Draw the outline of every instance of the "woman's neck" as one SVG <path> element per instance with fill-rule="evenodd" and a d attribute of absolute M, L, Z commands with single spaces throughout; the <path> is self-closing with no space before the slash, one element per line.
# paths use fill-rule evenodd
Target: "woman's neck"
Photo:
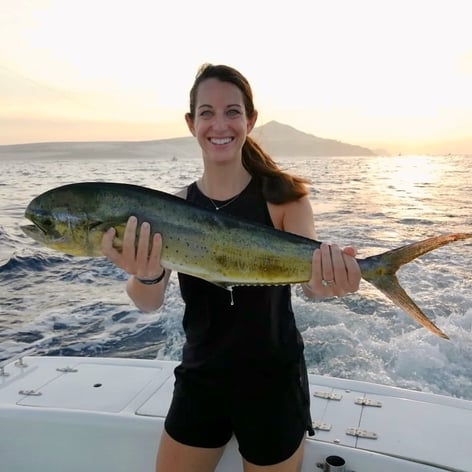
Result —
<path fill-rule="evenodd" d="M 206 166 L 202 176 L 197 183 L 201 191 L 208 197 L 215 200 L 223 201 L 233 197 L 243 191 L 251 180 L 251 176 L 240 163 L 236 166 L 229 165 L 211 166 Z"/>

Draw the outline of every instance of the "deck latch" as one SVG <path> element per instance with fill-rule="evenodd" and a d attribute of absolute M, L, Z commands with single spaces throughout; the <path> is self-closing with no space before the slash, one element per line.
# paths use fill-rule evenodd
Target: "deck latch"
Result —
<path fill-rule="evenodd" d="M 379 408 L 382 407 L 382 403 L 379 401 L 374 400 L 363 397 L 360 397 L 355 399 L 355 404 L 364 406 L 379 407 Z"/>
<path fill-rule="evenodd" d="M 56 368 L 56 371 L 64 373 L 75 373 L 79 370 L 71 367 L 67 366 L 66 367 L 60 368 Z"/>
<path fill-rule="evenodd" d="M 312 425 L 315 430 L 326 431 L 330 431 L 332 427 L 332 425 L 327 423 L 324 423 L 320 421 L 316 421 L 316 420 L 312 422 Z"/>
<path fill-rule="evenodd" d="M 41 396 L 42 394 L 43 393 L 33 390 L 21 390 L 18 392 L 20 395 L 29 396 Z"/>
<path fill-rule="evenodd" d="M 352 427 L 347 429 L 346 432 L 347 435 L 358 437 L 366 439 L 378 439 L 378 434 L 374 432 L 367 431 L 359 428 Z"/>
<path fill-rule="evenodd" d="M 315 391 L 313 394 L 314 397 L 330 400 L 340 401 L 342 399 L 342 395 L 338 393 L 327 392 Z"/>

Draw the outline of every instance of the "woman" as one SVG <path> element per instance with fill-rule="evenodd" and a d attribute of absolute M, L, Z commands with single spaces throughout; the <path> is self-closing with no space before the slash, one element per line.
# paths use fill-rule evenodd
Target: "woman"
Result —
<path fill-rule="evenodd" d="M 296 327 L 290 299 L 290 286 L 236 287 L 231 297 L 226 290 L 194 277 L 178 274 L 185 310 L 183 322 L 186 337 L 181 364 L 175 370 L 176 379 L 173 399 L 166 420 L 155 467 L 158 472 L 209 472 L 215 469 L 226 444 L 234 434 L 238 442 L 245 472 L 300 470 L 303 452 L 303 440 L 307 432 L 312 433 L 302 339 Z M 213 211 L 222 211 L 310 238 L 315 238 L 312 207 L 307 196 L 306 180 L 282 172 L 268 155 L 248 136 L 257 121 L 250 84 L 238 71 L 228 66 L 207 64 L 200 69 L 190 93 L 190 110 L 185 117 L 189 129 L 200 145 L 204 164 L 203 176 L 179 194 L 182 198 Z M 127 284 L 127 292 L 138 308 L 145 311 L 155 310 L 162 305 L 170 273 L 160 265 L 161 238 L 159 234 L 150 235 L 149 223 L 142 223 L 136 250 L 137 219 L 131 216 L 126 228 L 122 254 L 112 248 L 114 230 L 110 229 L 103 239 L 103 252 L 113 262 L 131 275 Z M 313 253 L 312 278 L 303 287 L 304 293 L 311 298 L 341 296 L 357 290 L 360 282 L 360 271 L 351 248 L 340 249 L 337 245 L 324 244 Z"/>

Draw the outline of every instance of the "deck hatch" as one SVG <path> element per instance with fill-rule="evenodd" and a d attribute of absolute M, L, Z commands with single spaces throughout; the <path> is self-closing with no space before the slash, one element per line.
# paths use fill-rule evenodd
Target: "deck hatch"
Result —
<path fill-rule="evenodd" d="M 76 373 L 66 373 L 58 376 L 48 383 L 40 387 L 41 396 L 32 396 L 30 393 L 16 403 L 21 406 L 28 406 L 91 411 L 118 412 L 125 408 L 127 404 L 154 379 L 162 373 L 162 368 L 133 367 L 132 371 L 129 367 L 120 365 L 102 365 L 91 363 L 83 363 L 75 366 Z M 95 388 L 99 383 L 101 388 Z"/>

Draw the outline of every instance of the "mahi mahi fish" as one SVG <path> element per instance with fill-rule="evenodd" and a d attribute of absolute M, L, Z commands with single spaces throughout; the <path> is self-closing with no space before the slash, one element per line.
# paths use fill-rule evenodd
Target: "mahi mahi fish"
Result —
<path fill-rule="evenodd" d="M 196 206 L 179 197 L 145 187 L 128 184 L 107 182 L 81 182 L 62 186 L 49 190 L 33 199 L 26 208 L 25 217 L 35 224 L 22 226 L 23 231 L 30 237 L 46 246 L 70 255 L 94 257 L 103 256 L 101 249 L 102 236 L 111 226 L 117 230 L 113 245 L 120 251 L 125 226 L 130 215 L 136 216 L 139 223 L 146 221 L 150 223 L 152 232 L 159 232 L 162 236 L 161 262 L 163 267 L 192 275 L 227 288 L 240 285 L 275 285 L 307 282 L 311 276 L 312 252 L 322 244 L 314 240 L 240 219 L 224 213 L 210 211 Z M 366 258 L 357 258 L 363 279 L 372 284 L 416 321 L 433 333 L 443 338 L 449 339 L 421 310 L 400 285 L 395 274 L 401 266 L 430 251 L 455 241 L 471 238 L 472 233 L 454 233 L 433 237 Z"/>

